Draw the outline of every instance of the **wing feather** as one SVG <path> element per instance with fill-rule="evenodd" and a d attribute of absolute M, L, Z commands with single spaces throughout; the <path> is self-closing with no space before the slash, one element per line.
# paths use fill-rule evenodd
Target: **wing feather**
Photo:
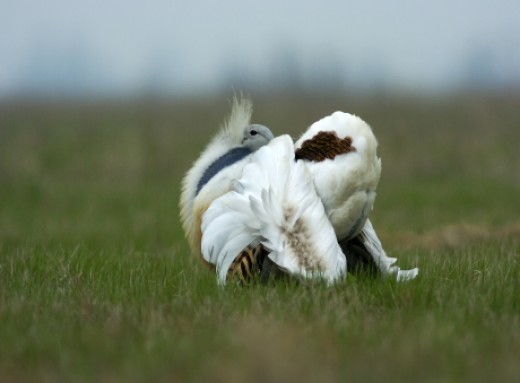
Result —
<path fill-rule="evenodd" d="M 398 282 L 413 279 L 419 274 L 419 269 L 415 268 L 410 270 L 403 270 L 399 267 L 395 265 L 397 258 L 388 257 L 370 221 L 367 219 L 360 235 L 363 243 L 383 275 L 384 276 L 395 275 Z"/>
<path fill-rule="evenodd" d="M 282 136 L 273 140 L 254 154 L 249 164 L 245 167 L 241 178 L 235 185 L 234 190 L 215 200 L 203 217 L 202 254 L 207 261 L 216 264 L 219 281 L 225 282 L 227 270 L 234 259 L 244 247 L 256 241 L 261 242 L 270 253 L 268 257 L 280 267 L 290 273 L 308 278 L 321 277 L 332 283 L 345 274 L 346 266 L 346 259 L 338 244 L 334 230 L 326 215 L 324 207 L 316 192 L 312 178 L 304 163 L 294 161 L 294 146 L 289 136 Z"/>

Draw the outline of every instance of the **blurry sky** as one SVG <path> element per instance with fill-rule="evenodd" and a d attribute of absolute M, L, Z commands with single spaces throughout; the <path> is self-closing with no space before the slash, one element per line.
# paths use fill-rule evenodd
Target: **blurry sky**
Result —
<path fill-rule="evenodd" d="M 72 0 L 0 0 L 0 95 L 7 96 L 21 92 L 41 94 L 120 94 L 154 90 L 177 94 L 205 92 L 245 85 L 269 88 L 280 86 L 285 82 L 313 87 L 322 85 L 396 88 L 431 91 L 469 85 L 497 87 L 520 85 L 520 0 L 355 1 L 335 0 L 308 1 L 300 0 L 273 1 L 269 0 L 174 1 Z"/>

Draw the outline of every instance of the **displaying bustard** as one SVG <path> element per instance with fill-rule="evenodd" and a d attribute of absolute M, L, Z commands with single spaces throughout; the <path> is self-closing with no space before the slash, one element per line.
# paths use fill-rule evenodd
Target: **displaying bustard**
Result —
<path fill-rule="evenodd" d="M 216 267 L 219 282 L 225 283 L 229 275 L 236 276 L 245 284 L 257 273 L 264 279 L 279 273 L 305 278 L 322 278 L 331 283 L 341 279 L 350 267 L 364 266 L 372 272 L 383 275 L 395 274 L 398 280 L 414 278 L 419 270 L 402 270 L 394 264 L 397 259 L 387 257 L 368 218 L 373 206 L 381 170 L 381 162 L 377 155 L 377 142 L 370 127 L 362 119 L 347 113 L 337 112 L 314 123 L 295 143 L 287 134 L 271 140 L 272 135 L 268 135 L 243 158 L 219 171 L 197 194 L 193 206 L 193 234 L 186 230 L 193 247 L 201 244 L 203 260 Z M 195 172 L 191 170 L 185 180 L 184 194 L 191 181 L 204 179 L 205 171 Z M 215 139 L 195 165 L 208 162 L 201 161 L 215 141 Z M 184 226 L 190 221 L 183 217 Z M 190 174 L 197 174 L 190 182 Z M 203 202 L 197 202 L 203 196 Z"/>

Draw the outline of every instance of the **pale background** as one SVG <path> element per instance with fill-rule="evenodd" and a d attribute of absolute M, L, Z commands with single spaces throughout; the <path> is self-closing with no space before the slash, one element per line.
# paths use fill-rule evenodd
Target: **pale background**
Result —
<path fill-rule="evenodd" d="M 277 1 L 228 0 L 224 1 L 143 1 L 103 0 L 78 1 L 62 0 L 0 0 L 0 97 L 7 98 L 15 96 L 48 97 L 52 96 L 105 97 L 149 94 L 183 96 L 229 92 L 233 89 L 268 91 L 289 89 L 310 92 L 323 90 L 360 92 L 399 91 L 429 93 L 475 89 L 520 89 L 520 4 L 519 0 L 353 1 L 336 0 L 306 1 L 299 0 Z"/>

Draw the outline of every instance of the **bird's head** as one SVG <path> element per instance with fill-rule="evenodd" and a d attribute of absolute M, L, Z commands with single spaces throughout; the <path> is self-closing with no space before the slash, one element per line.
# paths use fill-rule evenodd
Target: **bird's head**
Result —
<path fill-rule="evenodd" d="M 270 130 L 270 129 L 265 126 L 258 124 L 252 124 L 245 126 L 243 134 L 242 145 L 254 151 L 265 145 L 275 137 Z"/>

